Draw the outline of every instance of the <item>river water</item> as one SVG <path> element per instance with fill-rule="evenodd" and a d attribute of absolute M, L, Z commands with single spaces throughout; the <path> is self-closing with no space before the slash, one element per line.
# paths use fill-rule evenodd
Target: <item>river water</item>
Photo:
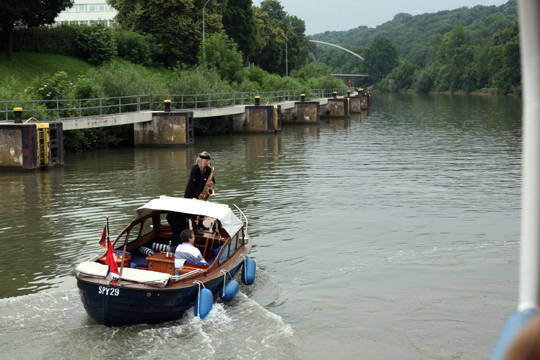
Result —
<path fill-rule="evenodd" d="M 280 134 L 197 137 L 194 147 L 167 149 L 119 149 L 65 155 L 65 167 L 30 173 L 0 173 L 0 350 L 3 358 L 20 359 L 407 359 L 487 359 L 508 316 L 515 311 L 517 304 L 521 167 L 521 103 L 519 98 L 492 96 L 434 95 L 374 95 L 373 110 L 344 119 L 323 119 L 320 125 L 285 126 Z M 251 255 L 257 261 L 257 280 L 253 286 L 244 286 L 232 303 L 218 303 L 204 322 L 190 314 L 175 323 L 108 328 L 90 322 L 81 304 L 73 275 L 76 265 L 101 251 L 97 241 L 108 215 L 112 233 L 118 233 L 132 218 L 136 207 L 159 195 L 182 196 L 189 171 L 197 153 L 204 150 L 211 152 L 216 170 L 216 195 L 210 200 L 238 206 L 246 213 L 254 245 Z"/>

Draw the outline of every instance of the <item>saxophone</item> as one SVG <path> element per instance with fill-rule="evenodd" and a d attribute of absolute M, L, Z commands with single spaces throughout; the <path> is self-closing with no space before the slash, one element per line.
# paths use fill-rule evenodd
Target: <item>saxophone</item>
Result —
<path fill-rule="evenodd" d="M 214 195 L 215 193 L 214 189 L 208 184 L 213 180 L 214 169 L 216 168 L 210 166 L 211 172 L 201 193 L 203 195 L 201 199 L 206 201 L 209 197 Z"/>

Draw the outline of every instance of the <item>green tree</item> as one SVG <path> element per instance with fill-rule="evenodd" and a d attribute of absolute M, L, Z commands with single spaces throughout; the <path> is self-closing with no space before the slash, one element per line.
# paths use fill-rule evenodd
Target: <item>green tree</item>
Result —
<path fill-rule="evenodd" d="M 245 61 L 249 60 L 255 49 L 254 38 L 255 40 L 255 21 L 254 12 L 252 6 L 252 0 L 229 0 L 228 5 L 223 15 L 223 26 L 228 36 L 234 40 L 238 44 L 238 49 L 243 55 L 244 62 Z"/>
<path fill-rule="evenodd" d="M 77 44 L 80 51 L 80 57 L 86 60 L 93 65 L 99 65 L 110 60 L 117 55 L 117 48 L 112 29 L 101 23 L 95 23 L 97 24 L 85 25 L 80 25 L 78 28 Z"/>
<path fill-rule="evenodd" d="M 154 36 L 159 44 L 163 46 L 163 53 L 162 62 L 170 66 L 174 66 L 178 62 L 189 64 L 196 64 L 198 51 L 202 41 L 202 10 L 206 0 L 107 0 L 118 12 L 116 18 L 120 25 L 128 29 L 144 34 L 150 34 Z M 205 8 L 205 36 L 222 30 L 222 14 L 228 2 L 209 1 Z"/>
<path fill-rule="evenodd" d="M 259 8 L 255 8 L 256 28 L 256 37 L 257 51 L 252 57 L 252 61 L 264 70 L 273 73 L 285 74 L 285 70 L 283 66 L 285 59 L 285 43 L 286 41 L 285 34 L 281 27 L 276 26 L 276 22 L 272 20 L 269 13 Z"/>
<path fill-rule="evenodd" d="M 438 49 L 436 56 L 436 61 L 439 70 L 435 82 L 437 91 L 454 91 L 463 89 L 465 79 L 471 76 L 475 77 L 475 73 L 471 66 L 474 58 L 474 48 L 469 44 L 469 40 L 466 28 L 460 24 L 455 26 L 453 30 L 444 35 L 442 43 Z M 475 84 L 468 80 L 467 87 L 470 89 L 475 87 Z"/>
<path fill-rule="evenodd" d="M 516 21 L 512 27 L 501 31 L 494 36 L 494 43 L 490 50 L 490 59 L 489 67 L 492 78 L 493 84 L 503 92 L 506 93 L 513 91 L 519 92 L 521 82 L 519 31 L 518 23 Z"/>
<path fill-rule="evenodd" d="M 289 70 L 289 72 L 299 67 L 305 63 L 310 54 L 310 44 L 305 35 L 305 22 L 297 17 L 289 15 L 285 12 L 283 7 L 278 0 L 264 0 L 259 7 L 255 7 L 256 31 L 255 41 L 257 45 L 257 50 L 251 58 L 252 61 L 263 69 L 270 72 L 283 75 Z"/>
<path fill-rule="evenodd" d="M 411 63 L 404 61 L 400 61 L 398 66 L 392 70 L 392 72 L 386 77 L 393 80 L 395 84 L 397 90 L 407 89 L 411 87 L 414 81 L 414 74 L 419 68 L 415 65 Z"/>
<path fill-rule="evenodd" d="M 331 73 L 331 69 L 327 64 L 320 62 L 313 62 L 308 64 L 297 71 L 293 72 L 291 76 L 305 81 L 311 78 L 314 78 L 322 76 L 327 76 Z"/>
<path fill-rule="evenodd" d="M 289 15 L 286 18 L 286 24 L 283 30 L 286 36 L 286 64 L 285 68 L 288 68 L 289 72 L 299 68 L 305 64 L 310 53 L 310 43 L 305 34 L 305 22 L 297 17 Z"/>
<path fill-rule="evenodd" d="M 155 38 L 151 35 L 144 35 L 131 31 L 126 30 L 119 27 L 115 27 L 114 32 L 116 44 L 117 44 L 118 56 L 133 63 L 147 66 L 154 62 L 162 52 L 161 47 L 156 43 Z"/>
<path fill-rule="evenodd" d="M 279 22 L 282 23 L 286 21 L 287 14 L 284 10 L 284 8 L 278 0 L 265 0 L 261 2 L 260 7 L 262 11 L 268 13 L 271 20 L 275 22 Z"/>
<path fill-rule="evenodd" d="M 11 58 L 13 53 L 13 31 L 16 26 L 23 26 L 34 27 L 53 23 L 58 14 L 65 9 L 72 6 L 72 0 L 49 0 L 45 1 L 39 0 L 28 0 L 24 1 L 16 0 L 3 0 L 0 9 L 0 28 L 6 44 L 6 53 L 8 58 Z"/>
<path fill-rule="evenodd" d="M 375 79 L 382 79 L 396 67 L 398 63 L 398 55 L 395 47 L 389 39 L 384 37 L 382 37 L 374 40 L 372 44 L 365 51 L 365 56 L 364 56 L 367 69 L 370 75 Z"/>
<path fill-rule="evenodd" d="M 243 63 L 242 59 L 242 55 L 237 49 L 237 44 L 223 32 L 214 34 L 209 38 L 205 40 L 205 63 L 204 65 L 215 68 L 223 79 L 232 82 L 236 82 L 240 81 L 239 73 L 242 68 Z M 199 62 L 203 63 L 202 50 L 199 54 Z"/>

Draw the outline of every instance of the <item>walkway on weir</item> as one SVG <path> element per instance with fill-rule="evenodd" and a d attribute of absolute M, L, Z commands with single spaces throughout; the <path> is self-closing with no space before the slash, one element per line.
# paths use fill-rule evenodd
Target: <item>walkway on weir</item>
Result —
<path fill-rule="evenodd" d="M 335 94 L 342 96 L 346 95 L 349 89 L 322 89 L 302 91 L 282 91 L 262 93 L 229 93 L 190 95 L 142 95 L 89 99 L 47 100 L 3 101 L 0 104 L 0 116 L 1 122 L 10 122 L 13 118 L 13 109 L 17 107 L 22 108 L 22 118 L 27 119 L 33 117 L 40 121 L 51 121 L 62 122 L 63 130 L 83 129 L 148 122 L 152 120 L 152 113 L 165 110 L 165 100 L 170 100 L 171 111 L 192 111 L 194 119 L 203 118 L 231 116 L 244 114 L 246 106 L 255 105 L 255 95 L 260 96 L 260 104 L 279 105 L 282 111 L 292 110 L 295 102 L 300 101 L 301 95 L 305 93 L 307 101 L 315 101 L 323 105 Z"/>

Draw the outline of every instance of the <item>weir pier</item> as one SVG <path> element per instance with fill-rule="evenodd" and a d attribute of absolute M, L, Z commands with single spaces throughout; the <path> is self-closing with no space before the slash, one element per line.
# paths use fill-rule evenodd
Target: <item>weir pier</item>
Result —
<path fill-rule="evenodd" d="M 358 113 L 371 108 L 371 93 L 358 89 L 354 95 L 343 89 L 337 89 L 328 94 L 328 90 L 323 90 L 319 93 L 311 91 L 311 99 L 307 102 L 305 94 L 287 95 L 280 98 L 272 97 L 265 103 L 261 103 L 262 96 L 254 96 L 251 100 L 236 104 L 222 106 L 174 109 L 177 106 L 187 104 L 183 96 L 180 101 L 174 96 L 166 96 L 173 99 L 162 100 L 159 104 L 142 101 L 128 102 L 120 100 L 120 105 L 95 106 L 98 100 L 100 104 L 109 103 L 108 99 L 64 100 L 57 102 L 56 107 L 52 112 L 58 115 L 51 120 L 40 120 L 32 116 L 40 110 L 34 104 L 43 102 L 34 101 L 29 111 L 20 106 L 14 107 L 12 113 L 7 110 L 8 103 L 4 102 L 7 109 L 0 112 L 7 119 L 0 122 L 0 170 L 31 170 L 59 166 L 64 164 L 63 147 L 63 135 L 64 131 L 133 124 L 134 146 L 189 146 L 195 143 L 194 123 L 197 119 L 208 118 L 221 118 L 225 121 L 231 121 L 234 133 L 257 133 L 280 132 L 282 125 L 320 124 L 320 118 L 349 117 L 351 113 Z M 74 117 L 61 117 L 68 110 L 82 115 Z M 60 107 L 59 102 L 71 102 L 68 108 Z M 83 116 L 86 112 L 99 110 L 99 114 Z M 81 105 L 75 109 L 71 104 L 76 100 Z M 110 114 L 103 114 L 111 109 L 118 112 Z M 31 101 L 21 101 L 19 105 L 27 105 Z M 33 115 L 22 121 L 26 113 Z M 144 105 L 150 106 L 148 111 L 143 109 Z M 136 97 L 144 100 L 144 96 Z"/>

